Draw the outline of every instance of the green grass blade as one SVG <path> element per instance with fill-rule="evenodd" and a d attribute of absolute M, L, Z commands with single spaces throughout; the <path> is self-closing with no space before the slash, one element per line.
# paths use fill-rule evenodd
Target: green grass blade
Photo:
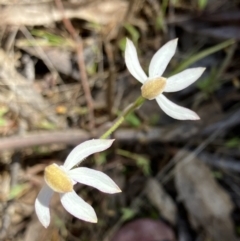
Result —
<path fill-rule="evenodd" d="M 173 71 L 172 75 L 173 75 L 185 69 L 196 62 L 208 56 L 225 48 L 235 43 L 235 42 L 236 41 L 231 39 L 219 44 L 202 51 L 197 54 L 190 57 L 184 61 Z"/>

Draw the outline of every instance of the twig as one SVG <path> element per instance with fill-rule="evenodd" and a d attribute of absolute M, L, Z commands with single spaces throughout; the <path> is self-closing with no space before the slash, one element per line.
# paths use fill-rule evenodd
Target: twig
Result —
<path fill-rule="evenodd" d="M 90 134 L 85 131 L 77 129 L 70 129 L 72 130 L 53 131 L 49 131 L 35 132 L 27 133 L 23 135 L 17 135 L 8 137 L 4 137 L 0 139 L 0 151 L 11 150 L 19 150 L 25 148 L 30 148 L 34 146 L 48 145 L 53 144 L 60 144 L 75 145 L 80 143 L 91 138 Z M 125 128 L 118 129 L 115 133 L 115 138 L 120 142 L 126 143 L 127 142 L 131 142 L 131 144 L 137 142 L 146 143 L 159 141 L 163 142 L 167 142 L 177 140 L 184 143 L 190 138 L 195 136 L 199 131 L 198 127 L 192 126 L 188 126 L 189 132 L 185 135 L 181 135 L 186 129 L 186 125 L 185 124 L 181 125 L 171 125 L 167 127 L 160 128 L 156 127 L 149 128 L 144 131 L 140 131 L 139 129 Z M 180 129 L 180 132 L 176 131 L 176 129 Z M 96 136 L 100 136 L 98 132 Z"/>
<path fill-rule="evenodd" d="M 56 5 L 59 10 L 61 11 L 63 18 L 62 20 L 64 25 L 67 30 L 71 35 L 73 39 L 76 43 L 76 47 L 78 63 L 79 73 L 80 71 L 81 80 L 88 108 L 89 114 L 89 126 L 90 130 L 93 130 L 95 126 L 94 115 L 94 109 L 93 100 L 92 98 L 87 76 L 85 62 L 84 63 L 83 45 L 81 36 L 78 35 L 71 22 L 68 18 L 67 19 L 64 12 L 64 8 L 61 0 L 55 0 Z"/>
<path fill-rule="evenodd" d="M 82 130 L 77 130 L 71 129 L 73 130 L 69 130 L 50 132 L 48 131 L 44 132 L 40 132 L 32 133 L 24 135 L 19 135 L 3 138 L 1 138 L 0 143 L 0 151 L 9 150 L 14 150 L 36 146 L 42 145 L 46 145 L 58 143 L 69 144 L 78 144 L 81 142 L 85 141 L 90 138 L 90 135 L 86 132 Z"/>
<path fill-rule="evenodd" d="M 114 56 L 111 44 L 110 43 L 107 39 L 104 43 L 107 56 L 109 64 L 109 76 L 107 80 L 107 91 L 106 96 L 108 111 L 110 121 L 112 121 L 113 116 L 112 109 L 113 109 L 114 95 L 115 84 L 116 76 L 115 71 Z"/>
<path fill-rule="evenodd" d="M 240 170 L 239 160 L 232 158 L 228 156 L 222 156 L 214 154 L 214 155 L 207 152 L 204 152 L 200 154 L 199 157 L 201 160 L 209 165 L 226 171 L 237 172 L 238 172 L 239 174 Z"/>

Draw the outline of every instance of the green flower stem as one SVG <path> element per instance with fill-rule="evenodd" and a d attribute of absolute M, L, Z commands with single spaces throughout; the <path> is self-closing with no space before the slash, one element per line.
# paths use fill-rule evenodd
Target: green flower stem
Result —
<path fill-rule="evenodd" d="M 127 107 L 126 108 L 122 113 L 116 120 L 112 126 L 99 138 L 101 139 L 105 139 L 113 133 L 123 122 L 127 116 L 129 114 L 142 105 L 146 99 L 141 96 L 140 96 L 131 104 Z"/>

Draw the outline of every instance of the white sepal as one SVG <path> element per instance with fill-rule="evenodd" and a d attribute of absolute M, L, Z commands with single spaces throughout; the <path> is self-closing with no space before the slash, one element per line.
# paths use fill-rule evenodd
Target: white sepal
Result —
<path fill-rule="evenodd" d="M 175 75 L 168 78 L 167 81 L 166 86 L 164 90 L 164 92 L 172 92 L 179 91 L 186 88 L 187 87 L 193 83 L 201 76 L 205 69 L 205 68 L 200 67 L 198 68 L 193 68 L 187 69 Z"/>
<path fill-rule="evenodd" d="M 132 41 L 127 38 L 126 42 L 125 57 L 125 62 L 127 67 L 129 71 L 136 79 L 142 83 L 144 83 L 147 79 L 147 77 L 145 73 L 140 65 L 138 58 L 136 49 Z"/>
<path fill-rule="evenodd" d="M 111 146 L 114 140 L 105 140 L 99 139 L 93 140 L 95 139 L 87 141 L 86 141 L 81 144 L 77 146 L 71 151 L 63 165 L 67 170 L 69 170 L 76 165 L 81 163 L 85 158 L 94 153 L 99 152 L 105 150 Z"/>
<path fill-rule="evenodd" d="M 198 120 L 200 119 L 198 115 L 194 112 L 191 110 L 180 106 L 167 99 L 163 94 L 160 94 L 156 99 L 156 100 L 160 107 L 165 113 L 173 118 L 180 120 Z"/>
<path fill-rule="evenodd" d="M 171 59 L 175 53 L 176 51 L 177 43 L 178 39 L 175 39 L 168 42 L 163 46 L 156 52 L 151 60 L 149 68 L 149 76 L 150 78 L 157 77 L 161 77 Z"/>
<path fill-rule="evenodd" d="M 69 171 L 68 170 L 68 174 L 73 180 L 83 184 L 91 186 L 103 192 L 108 193 L 117 193 L 122 191 L 120 189 L 117 185 L 112 179 L 105 174 L 99 171 L 83 167 L 81 167 L 73 169 Z"/>
<path fill-rule="evenodd" d="M 93 208 L 86 202 L 81 198 L 73 191 L 72 192 L 64 193 L 65 194 L 60 194 L 60 199 L 62 204 L 67 211 L 72 215 L 79 219 L 89 222 L 96 223 L 97 221 L 97 217 L 95 212 Z"/>
<path fill-rule="evenodd" d="M 50 222 L 50 213 L 49 206 L 51 198 L 53 194 L 54 193 L 52 189 L 51 189 L 46 185 L 45 184 L 39 193 L 35 201 L 35 210 L 39 220 L 46 229 L 49 226 Z"/>

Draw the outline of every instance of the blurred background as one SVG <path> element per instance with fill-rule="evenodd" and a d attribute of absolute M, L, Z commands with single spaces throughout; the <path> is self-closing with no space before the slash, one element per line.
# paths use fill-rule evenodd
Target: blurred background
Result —
<path fill-rule="evenodd" d="M 80 241 L 229 241 L 239 240 L 240 230 L 240 73 L 240 0 L 68 0 L 0 0 L 0 7 L 0 203 L 0 240 L 33 241 L 59 240 Z M 126 36 L 133 41 L 137 49 L 140 62 L 146 73 L 153 54 L 166 42 L 175 38 L 179 39 L 178 49 L 163 76 L 168 77 L 189 67 L 207 67 L 199 80 L 184 90 L 167 95 L 172 101 L 195 111 L 201 117 L 201 121 L 178 121 L 167 116 L 154 101 L 146 101 L 141 108 L 130 114 L 124 123 L 112 136 L 116 140 L 112 148 L 88 158 L 81 165 L 102 171 L 110 176 L 122 189 L 122 194 L 107 195 L 89 187 L 76 185 L 75 191 L 96 210 L 98 223 L 92 224 L 74 218 L 64 210 L 57 194 L 51 201 L 51 226 L 47 229 L 43 228 L 35 214 L 34 201 L 44 182 L 43 173 L 45 167 L 54 162 L 61 164 L 75 145 L 92 138 L 99 138 L 111 125 L 121 112 L 141 94 L 139 82 L 133 78 L 125 66 L 124 55 Z"/>

